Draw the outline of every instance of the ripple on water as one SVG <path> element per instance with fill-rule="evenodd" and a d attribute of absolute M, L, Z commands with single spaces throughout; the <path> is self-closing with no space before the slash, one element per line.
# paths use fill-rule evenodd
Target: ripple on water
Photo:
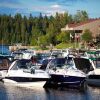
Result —
<path fill-rule="evenodd" d="M 88 87 L 87 90 L 83 91 L 80 91 L 76 89 L 51 89 L 47 88 L 49 89 L 39 88 L 28 88 L 9 85 L 5 85 L 2 83 L 0 83 L 0 100 L 100 100 L 99 97 L 100 99 L 100 88 L 92 87 Z"/>

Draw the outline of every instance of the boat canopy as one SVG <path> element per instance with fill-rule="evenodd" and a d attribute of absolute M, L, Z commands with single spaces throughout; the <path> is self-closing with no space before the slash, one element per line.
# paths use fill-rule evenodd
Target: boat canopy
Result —
<path fill-rule="evenodd" d="M 75 63 L 76 68 L 80 70 L 81 70 L 86 73 L 91 70 L 93 69 L 93 67 L 90 62 L 89 59 L 81 58 L 73 58 Z"/>
<path fill-rule="evenodd" d="M 0 70 L 8 70 L 9 66 L 10 66 L 10 62 L 8 58 L 3 56 L 0 56 Z"/>

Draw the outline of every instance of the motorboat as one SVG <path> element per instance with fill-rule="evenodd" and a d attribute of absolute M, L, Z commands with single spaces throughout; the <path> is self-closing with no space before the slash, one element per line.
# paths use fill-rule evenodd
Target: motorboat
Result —
<path fill-rule="evenodd" d="M 69 49 L 63 49 L 59 50 L 60 49 L 56 50 L 52 50 L 50 57 L 50 58 L 63 57 L 64 57 L 64 58 L 68 56 L 69 52 Z"/>
<path fill-rule="evenodd" d="M 52 84 L 56 86 L 64 86 L 79 87 L 83 87 L 85 82 L 86 75 L 83 71 L 79 70 L 76 66 L 75 61 L 73 58 L 67 57 L 69 58 L 56 58 L 51 60 L 47 66 L 47 69 L 46 69 L 48 73 L 49 73 L 51 77 L 47 83 L 48 84 Z"/>
<path fill-rule="evenodd" d="M 89 59 L 91 62 L 92 68 L 93 69 L 89 71 L 87 75 L 87 79 L 86 80 L 88 85 L 99 86 L 100 86 L 100 52 L 93 52 L 89 53 Z"/>
<path fill-rule="evenodd" d="M 27 59 L 18 59 L 20 60 L 15 60 L 11 65 L 9 68 L 8 72 L 3 80 L 4 83 L 8 83 L 12 84 L 11 83 L 15 85 L 22 86 L 27 86 L 31 87 L 29 86 L 33 87 L 35 86 L 39 87 L 43 87 L 46 82 L 50 77 L 48 73 L 46 71 L 39 69 L 40 68 L 36 65 L 32 64 L 32 61 Z"/>
<path fill-rule="evenodd" d="M 12 52 L 11 55 L 12 57 L 13 55 L 14 59 L 31 59 L 32 56 L 36 55 L 36 54 L 35 50 L 27 49 L 19 49 L 19 50 Z"/>

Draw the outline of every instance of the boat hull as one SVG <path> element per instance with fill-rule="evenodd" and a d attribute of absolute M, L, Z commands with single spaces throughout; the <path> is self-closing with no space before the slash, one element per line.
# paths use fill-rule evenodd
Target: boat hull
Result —
<path fill-rule="evenodd" d="M 30 77 L 32 78 L 28 77 L 5 77 L 3 80 L 3 81 L 6 85 L 7 82 L 7 84 L 11 84 L 23 87 L 43 87 L 48 79 L 49 78 L 34 78 Z"/>
<path fill-rule="evenodd" d="M 68 86 L 75 87 L 82 86 L 83 85 L 85 81 L 85 77 L 69 76 L 65 75 L 61 75 L 51 74 L 51 77 L 49 81 L 50 84 L 56 84 L 58 86 Z"/>

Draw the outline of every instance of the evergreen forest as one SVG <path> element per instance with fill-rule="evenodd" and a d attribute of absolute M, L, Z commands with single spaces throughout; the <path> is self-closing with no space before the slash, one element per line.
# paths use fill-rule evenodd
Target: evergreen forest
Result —
<path fill-rule="evenodd" d="M 56 45 L 62 42 L 66 42 L 69 41 L 69 38 L 63 38 L 63 40 L 59 39 L 59 37 L 58 37 L 61 32 L 61 28 L 65 27 L 66 24 L 75 23 L 77 23 L 88 20 L 89 18 L 89 17 L 86 11 L 76 11 L 78 12 L 74 15 L 68 14 L 66 11 L 64 14 L 56 13 L 55 16 L 43 16 L 40 12 L 40 15 L 38 16 L 32 16 L 32 14 L 29 15 L 29 17 L 25 16 L 23 16 L 19 13 L 13 16 L 11 15 L 5 15 L 7 14 L 0 15 L 0 44 L 4 43 L 4 44 L 8 45 L 12 45 L 16 43 L 22 43 L 22 45 L 29 45 L 33 46 L 38 45 L 48 45 L 53 44 L 51 45 Z M 64 41 L 64 39 L 66 40 L 68 41 Z M 62 36 L 65 37 L 65 35 Z"/>

